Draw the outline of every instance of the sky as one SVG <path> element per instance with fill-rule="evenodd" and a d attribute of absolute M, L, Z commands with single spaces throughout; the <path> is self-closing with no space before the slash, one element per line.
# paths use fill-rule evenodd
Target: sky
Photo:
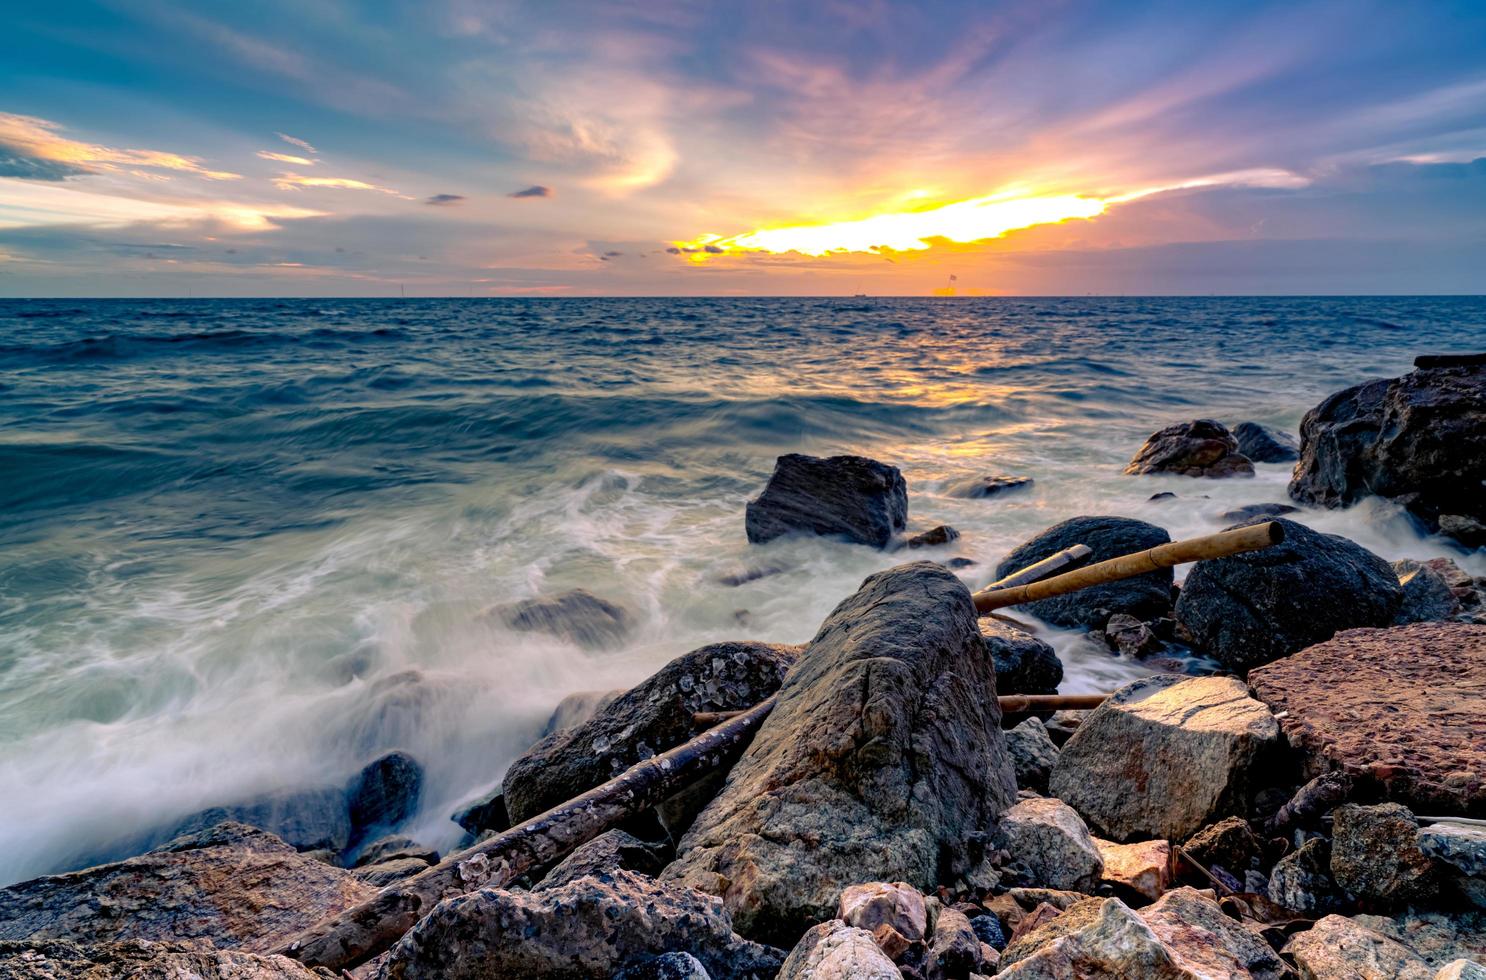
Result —
<path fill-rule="evenodd" d="M 565 2 L 258 0 L 251 4 L 157 0 L 8 2 L 0 72 L 0 296 L 333 296 L 1333 294 L 1486 293 L 1486 2 L 1082 2 L 1071 0 L 893 3 L 868 0 Z"/>

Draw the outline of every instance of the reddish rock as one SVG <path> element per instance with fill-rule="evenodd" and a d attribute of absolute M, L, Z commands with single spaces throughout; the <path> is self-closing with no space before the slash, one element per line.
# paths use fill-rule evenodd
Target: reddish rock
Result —
<path fill-rule="evenodd" d="M 1156 840 L 1125 844 L 1119 844 L 1095 838 L 1095 842 L 1103 862 L 1103 882 L 1113 885 L 1127 893 L 1152 901 L 1158 900 L 1170 886 L 1172 878 L 1172 851 L 1168 841 Z"/>
<path fill-rule="evenodd" d="M 1149 438 L 1124 469 L 1126 475 L 1173 473 L 1194 477 L 1254 476 L 1253 462 L 1238 452 L 1237 440 L 1221 423 L 1207 419 L 1198 419 L 1190 422 L 1178 423 L 1159 430 Z"/>

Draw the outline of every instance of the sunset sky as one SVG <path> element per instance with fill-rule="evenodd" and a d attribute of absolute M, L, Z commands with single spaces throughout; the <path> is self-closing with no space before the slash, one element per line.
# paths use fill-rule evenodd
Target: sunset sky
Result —
<path fill-rule="evenodd" d="M 979 3 L 783 2 L 488 3 L 465 0 L 361 4 L 331 0 L 259 0 L 253 3 L 58 2 L 9 5 L 0 74 L 0 295 L 423 295 L 1355 293 L 1486 292 L 1486 2 L 983 2 Z"/>

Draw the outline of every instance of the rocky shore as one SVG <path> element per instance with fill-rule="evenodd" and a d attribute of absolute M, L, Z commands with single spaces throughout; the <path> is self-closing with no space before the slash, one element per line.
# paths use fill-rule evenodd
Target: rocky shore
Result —
<path fill-rule="evenodd" d="M 1260 464 L 1295 462 L 1290 503 L 1256 503 L 1233 523 L 1280 522 L 1285 541 L 1264 550 L 1196 562 L 1178 588 L 1169 568 L 1012 608 L 1010 616 L 978 617 L 950 527 L 915 533 L 901 472 L 864 457 L 785 456 L 745 517 L 749 540 L 822 533 L 904 553 L 905 561 L 864 580 L 800 647 L 731 641 L 685 653 L 629 691 L 578 693 L 556 708 L 547 734 L 507 769 L 502 786 L 451 815 L 468 832 L 463 847 L 482 846 L 700 735 L 723 713 L 773 704 L 741 755 L 717 755 L 701 778 L 495 887 L 484 851 L 438 855 L 403 834 L 421 796 L 422 766 L 402 752 L 372 760 L 344 784 L 225 803 L 151 835 L 131 858 L 0 888 L 0 978 L 536 978 L 779 980 L 1041 978 L 1486 978 L 1486 585 L 1450 560 L 1388 562 L 1352 541 L 1306 527 L 1305 511 L 1384 495 L 1464 550 L 1486 544 L 1486 363 L 1433 357 L 1412 374 L 1340 391 L 1307 414 L 1297 440 L 1254 423 L 1196 419 L 1167 425 L 1135 452 L 1126 473 L 1243 480 Z M 1151 668 L 1091 710 L 1003 714 L 997 696 L 1056 692 L 1064 670 L 1036 621 L 1084 631 L 1084 643 Z M 1092 563 L 1168 543 L 1164 528 L 1126 517 L 1079 514 L 1049 528 L 1006 555 L 996 579 L 1079 543 Z M 590 593 L 570 593 L 490 611 L 512 628 L 544 630 L 599 650 L 631 628 L 624 610 Z M 364 925 L 385 914 L 408 922 L 386 949 L 341 949 L 340 963 L 306 962 L 303 930 L 345 914 Z M 991 507 L 1026 478 L 991 473 L 962 491 Z M 422 906 L 398 888 L 438 870 L 456 883 Z"/>

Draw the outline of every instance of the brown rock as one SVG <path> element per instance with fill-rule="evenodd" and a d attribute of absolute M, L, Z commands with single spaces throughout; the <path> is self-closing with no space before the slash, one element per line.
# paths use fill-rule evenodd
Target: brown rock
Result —
<path fill-rule="evenodd" d="M 902 882 L 891 883 L 873 882 L 848 887 L 842 892 L 837 917 L 848 925 L 868 931 L 889 958 L 897 962 L 916 944 L 923 945 L 927 938 L 928 918 L 924 897 L 912 886 Z"/>
<path fill-rule="evenodd" d="M 264 956 L 236 950 L 222 950 L 199 944 L 153 942 L 138 940 L 82 945 L 60 940 L 25 942 L 0 942 L 0 980 L 135 980 L 319 980 L 319 975 L 283 956 Z"/>
<path fill-rule="evenodd" d="M 1257 980 L 1277 980 L 1287 974 L 1284 964 L 1264 940 L 1227 915 L 1213 899 L 1193 888 L 1183 887 L 1168 892 L 1157 902 L 1137 913 L 1173 952 L 1178 963 L 1197 977 L 1253 978 Z"/>
<path fill-rule="evenodd" d="M 1330 865 L 1333 877 L 1340 887 L 1360 897 L 1393 904 L 1415 901 L 1432 896 L 1439 886 L 1432 860 L 1418 847 L 1418 827 L 1411 811 L 1397 803 L 1369 806 L 1346 804 L 1333 811 L 1333 834 Z"/>
<path fill-rule="evenodd" d="M 1014 866 L 1026 875 L 1026 884 L 1055 889 L 1092 892 L 1099 882 L 1104 869 L 1100 853 L 1084 822 L 1075 810 L 1060 800 L 1051 798 L 1036 798 L 1020 801 L 1002 816 L 1000 828 L 1001 841 Z"/>
<path fill-rule="evenodd" d="M 902 980 L 902 974 L 877 945 L 869 932 L 847 925 L 839 920 L 832 920 L 817 925 L 808 930 L 791 951 L 779 971 L 777 980 Z"/>
<path fill-rule="evenodd" d="M 1328 915 L 1318 921 L 1314 927 L 1291 938 L 1283 951 L 1291 955 L 1305 980 L 1353 980 L 1357 978 L 1375 978 L 1391 980 L 1432 980 L 1435 972 L 1424 960 L 1407 947 L 1340 915 Z"/>
<path fill-rule="evenodd" d="M 1218 866 L 1240 878 L 1251 867 L 1252 859 L 1261 853 L 1262 846 L 1247 821 L 1239 817 L 1228 817 L 1204 828 L 1187 841 L 1183 847 L 1192 858 L 1208 868 Z"/>
<path fill-rule="evenodd" d="M 906 547 L 913 549 L 942 546 L 959 539 L 960 535 L 956 529 L 947 525 L 938 525 L 926 531 L 909 537 L 906 542 Z"/>
<path fill-rule="evenodd" d="M 1206 418 L 1167 426 L 1150 436 L 1123 471 L 1128 475 L 1170 473 L 1196 477 L 1254 476 L 1252 461 L 1239 453 L 1236 438 L 1220 423 Z"/>
<path fill-rule="evenodd" d="M 930 980 L 966 980 L 972 972 L 978 972 L 982 965 L 981 944 L 969 920 L 963 913 L 951 908 L 941 909 L 936 921 L 925 970 Z"/>
<path fill-rule="evenodd" d="M 1103 882 L 1114 886 L 1119 890 L 1142 898 L 1148 901 L 1156 901 L 1170 887 L 1173 867 L 1172 852 L 1169 842 L 1162 840 L 1147 841 L 1128 844 L 1119 844 L 1095 838 L 1095 843 L 1103 860 Z"/>

